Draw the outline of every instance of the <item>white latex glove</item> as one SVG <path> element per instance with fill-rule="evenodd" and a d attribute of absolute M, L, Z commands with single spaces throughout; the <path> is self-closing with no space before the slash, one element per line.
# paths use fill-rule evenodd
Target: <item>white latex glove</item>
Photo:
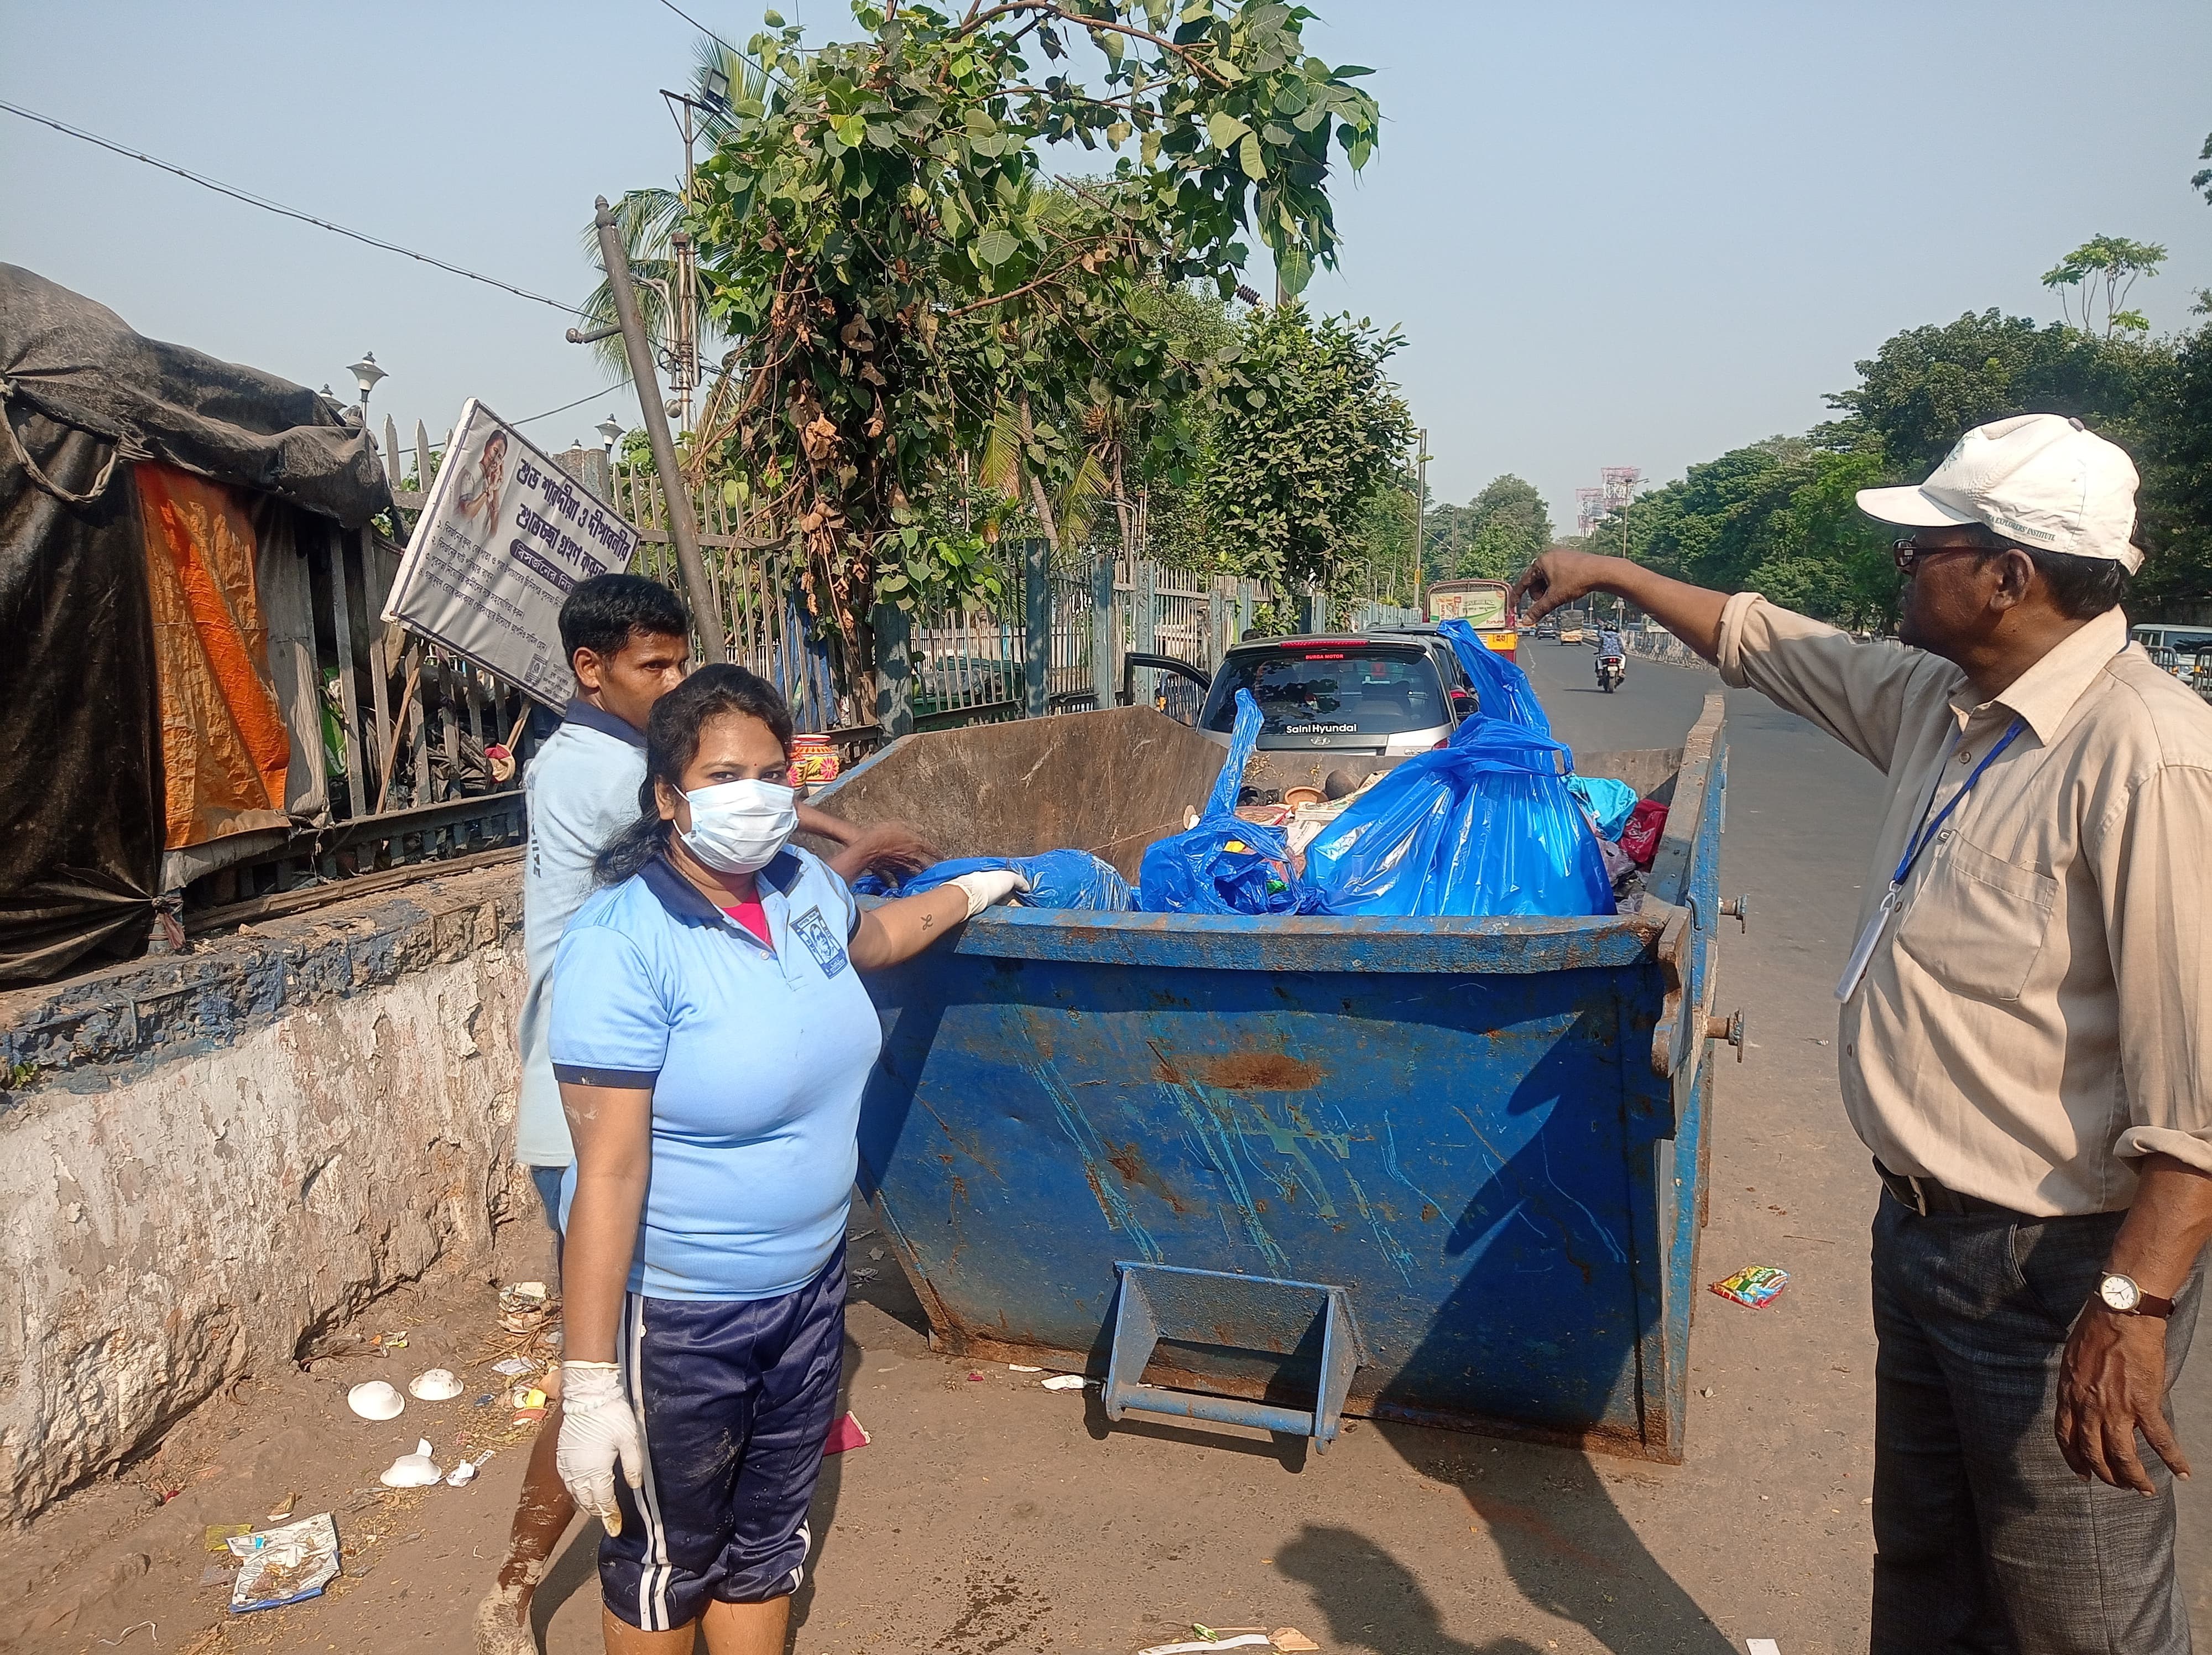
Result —
<path fill-rule="evenodd" d="M 962 874 L 947 882 L 961 889 L 967 902 L 967 917 L 971 919 L 988 907 L 1007 899 L 1017 893 L 1026 893 L 1030 888 L 1027 877 L 1010 870 L 990 870 Z"/>
<path fill-rule="evenodd" d="M 621 1518 L 616 1499 L 614 1476 L 617 1460 L 632 1490 L 641 1488 L 646 1460 L 636 1417 L 623 1392 L 618 1369 L 613 1363 L 570 1361 L 562 1363 L 562 1422 L 556 1449 L 556 1469 L 579 1508 L 600 1518 L 610 1535 L 621 1532 Z"/>

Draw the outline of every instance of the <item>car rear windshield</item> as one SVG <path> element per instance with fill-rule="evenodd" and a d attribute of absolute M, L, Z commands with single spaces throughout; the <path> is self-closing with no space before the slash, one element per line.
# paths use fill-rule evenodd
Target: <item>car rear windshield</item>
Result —
<path fill-rule="evenodd" d="M 1419 646 L 1381 647 L 1370 644 L 1316 642 L 1310 646 L 1295 644 L 1231 655 L 1212 687 L 1202 724 L 1209 731 L 1227 732 L 1233 727 L 1237 691 L 1251 691 L 1265 717 L 1264 733 L 1270 735 L 1388 735 L 1449 724 L 1442 684 L 1427 651 Z"/>

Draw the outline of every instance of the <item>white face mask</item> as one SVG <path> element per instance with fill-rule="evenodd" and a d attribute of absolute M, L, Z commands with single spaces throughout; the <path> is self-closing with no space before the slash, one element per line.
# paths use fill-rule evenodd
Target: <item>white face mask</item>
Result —
<path fill-rule="evenodd" d="M 686 849 L 705 866 L 724 873 L 747 874 L 766 866 L 781 850 L 797 827 L 795 797 L 791 786 L 756 780 L 744 780 L 692 791 L 685 795 L 690 809 L 692 826 L 678 832 Z"/>

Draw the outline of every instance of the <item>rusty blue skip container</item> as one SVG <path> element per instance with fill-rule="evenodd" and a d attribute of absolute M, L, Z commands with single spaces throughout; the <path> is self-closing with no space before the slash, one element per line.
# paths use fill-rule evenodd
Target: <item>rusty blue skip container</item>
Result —
<path fill-rule="evenodd" d="M 1671 809 L 1640 911 L 1589 919 L 1258 918 L 991 910 L 910 965 L 872 979 L 886 1042 L 863 1110 L 860 1179 L 927 1314 L 933 1344 L 957 1354 L 1089 1373 L 1108 1382 L 1107 1405 L 1304 1432 L 1325 1448 L 1345 1414 L 1522 1436 L 1679 1462 L 1708 1147 L 1717 863 L 1726 774 L 1722 700 L 1711 696 L 1681 749 L 1577 756 L 1582 773 L 1620 778 Z M 915 821 L 951 854 L 1022 854 L 1081 844 L 1133 874 L 1143 849 L 1206 794 L 1223 750 L 1141 706 L 907 737 L 817 796 L 831 813 Z"/>

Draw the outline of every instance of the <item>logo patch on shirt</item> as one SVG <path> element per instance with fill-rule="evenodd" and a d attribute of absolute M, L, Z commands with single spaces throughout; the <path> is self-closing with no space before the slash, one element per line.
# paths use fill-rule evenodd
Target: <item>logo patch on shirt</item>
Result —
<path fill-rule="evenodd" d="M 826 977 L 835 977 L 848 964 L 846 952 L 817 907 L 809 910 L 791 922 L 791 929 L 800 936 Z"/>

